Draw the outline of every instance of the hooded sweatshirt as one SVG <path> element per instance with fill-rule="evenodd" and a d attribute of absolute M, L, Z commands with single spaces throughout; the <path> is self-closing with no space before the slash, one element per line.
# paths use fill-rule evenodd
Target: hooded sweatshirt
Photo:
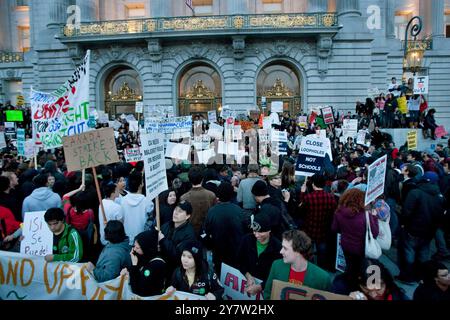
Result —
<path fill-rule="evenodd" d="M 51 208 L 60 207 L 62 204 L 60 196 L 47 187 L 41 187 L 34 190 L 29 196 L 25 198 L 22 208 L 22 217 L 24 218 L 25 212 L 41 211 L 45 211 Z"/>
<path fill-rule="evenodd" d="M 144 227 L 148 216 L 152 211 L 154 207 L 153 203 L 149 200 L 143 195 L 134 193 L 130 193 L 121 199 L 121 215 L 123 215 L 125 232 L 130 240 L 130 245 L 133 245 L 134 239 L 138 234 L 144 231 Z"/>
<path fill-rule="evenodd" d="M 96 280 L 99 282 L 103 282 L 114 279 L 119 276 L 122 269 L 125 268 L 129 268 L 131 265 L 131 261 L 130 252 L 131 248 L 129 244 L 128 236 L 123 242 L 119 243 L 108 243 L 104 248 L 101 253 L 97 263 L 96 267 L 93 272 Z"/>

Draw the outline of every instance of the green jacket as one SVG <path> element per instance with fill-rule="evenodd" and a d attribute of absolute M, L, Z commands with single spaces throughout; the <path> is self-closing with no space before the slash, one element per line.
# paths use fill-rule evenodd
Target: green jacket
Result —
<path fill-rule="evenodd" d="M 331 278 L 329 274 L 321 268 L 310 262 L 308 262 L 304 281 L 303 285 L 304 285 L 313 289 L 325 291 L 329 291 L 331 286 Z M 269 300 L 271 295 L 272 289 L 273 280 L 279 280 L 285 282 L 289 282 L 289 277 L 290 269 L 291 265 L 284 263 L 282 259 L 278 259 L 273 262 L 266 284 L 264 291 L 264 299 Z"/>
<path fill-rule="evenodd" d="M 83 253 L 83 246 L 81 238 L 78 232 L 72 227 L 65 222 L 65 228 L 63 232 L 62 236 L 59 240 L 57 246 L 53 246 L 53 251 L 54 257 L 53 261 L 57 261 L 78 262 L 82 259 Z"/>

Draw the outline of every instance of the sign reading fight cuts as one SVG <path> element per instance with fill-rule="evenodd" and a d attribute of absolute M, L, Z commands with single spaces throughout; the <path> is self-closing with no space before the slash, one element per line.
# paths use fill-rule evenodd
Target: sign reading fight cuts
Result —
<path fill-rule="evenodd" d="M 328 139 L 319 138 L 311 137 L 304 137 L 301 142 L 301 146 L 300 147 L 296 165 L 296 175 L 311 176 L 317 173 L 321 173 L 322 167 L 328 147 Z"/>
<path fill-rule="evenodd" d="M 63 138 L 63 145 L 68 171 L 75 171 L 97 166 L 103 164 L 107 164 L 119 162 L 116 145 L 114 137 L 114 129 L 109 127 L 104 129 L 95 130 L 78 135 Z"/>

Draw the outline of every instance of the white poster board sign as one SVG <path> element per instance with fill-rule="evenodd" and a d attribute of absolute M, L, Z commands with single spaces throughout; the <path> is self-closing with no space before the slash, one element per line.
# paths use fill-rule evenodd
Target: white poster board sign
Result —
<path fill-rule="evenodd" d="M 208 111 L 208 121 L 209 123 L 213 123 L 217 122 L 217 114 L 215 110 L 210 110 L 212 111 Z"/>
<path fill-rule="evenodd" d="M 143 155 L 145 175 L 146 197 L 151 200 L 157 197 L 162 192 L 168 189 L 165 164 L 164 149 L 164 135 L 159 133 L 154 133 L 150 134 L 142 134 L 140 138 L 141 140 L 141 150 Z"/>
<path fill-rule="evenodd" d="M 142 155 L 139 147 L 135 148 L 128 148 L 124 150 L 124 155 L 126 162 L 135 162 L 142 161 Z"/>
<path fill-rule="evenodd" d="M 414 77 L 414 86 L 413 93 L 416 94 L 428 94 L 429 86 L 429 76 L 416 76 L 418 77 Z"/>
<path fill-rule="evenodd" d="M 139 101 L 137 103 L 136 101 L 135 108 L 135 112 L 138 113 L 143 113 L 143 102 Z"/>
<path fill-rule="evenodd" d="M 365 198 L 365 205 L 367 205 L 378 197 L 384 193 L 384 189 L 386 172 L 387 158 L 387 154 L 377 160 L 369 166 L 368 171 L 368 175 L 367 188 Z"/>
<path fill-rule="evenodd" d="M 168 141 L 166 150 L 165 157 L 170 158 L 182 160 L 188 160 L 190 155 L 191 145 L 187 144 L 179 143 L 175 143 L 169 142 Z"/>
<path fill-rule="evenodd" d="M 129 121 L 129 131 L 132 132 L 138 132 L 139 130 L 139 128 L 138 121 Z"/>
<path fill-rule="evenodd" d="M 274 112 L 279 113 L 283 112 L 283 101 L 272 101 L 271 104 L 271 112 Z"/>
<path fill-rule="evenodd" d="M 215 123 L 210 123 L 208 133 L 209 136 L 214 138 L 217 139 L 222 139 L 223 135 L 224 128 L 221 126 Z"/>
<path fill-rule="evenodd" d="M 53 235 L 44 219 L 45 211 L 38 211 L 34 212 L 26 212 L 24 216 L 23 235 L 24 239 L 21 241 L 20 252 L 23 254 L 37 256 L 45 256 L 53 253 Z"/>
<path fill-rule="evenodd" d="M 245 288 L 247 283 L 247 280 L 243 274 L 239 270 L 232 267 L 222 262 L 220 281 L 224 289 L 224 295 L 227 300 L 263 300 L 263 292 L 261 292 L 256 295 L 251 295 L 245 292 Z M 255 278 L 256 284 L 260 284 L 262 281 Z"/>
<path fill-rule="evenodd" d="M 286 142 L 288 141 L 287 136 L 287 132 L 285 131 L 280 131 L 272 129 L 271 132 L 271 141 L 276 142 Z"/>

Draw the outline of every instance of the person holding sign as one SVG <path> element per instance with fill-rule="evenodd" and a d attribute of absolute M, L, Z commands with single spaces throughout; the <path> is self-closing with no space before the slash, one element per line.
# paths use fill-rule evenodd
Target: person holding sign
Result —
<path fill-rule="evenodd" d="M 77 231 L 72 227 L 64 222 L 65 220 L 65 216 L 64 211 L 60 208 L 50 208 L 45 212 L 44 219 L 53 234 L 53 254 L 44 256 L 46 262 L 58 261 L 79 262 L 83 256 L 83 246 L 81 238 Z"/>
<path fill-rule="evenodd" d="M 1 245 L 0 246 L 0 250 L 7 250 L 14 245 L 13 240 L 18 238 L 21 234 L 21 223 L 16 220 L 12 212 L 7 207 L 0 206 L 0 241 Z"/>
<path fill-rule="evenodd" d="M 224 289 L 221 285 L 215 272 L 208 270 L 208 265 L 203 257 L 203 250 L 201 244 L 197 241 L 189 241 L 182 246 L 181 261 L 181 266 L 176 269 L 172 277 L 171 286 L 166 291 L 166 293 L 170 293 L 176 290 L 187 292 L 198 295 L 204 296 L 209 300 L 222 300 Z"/>

